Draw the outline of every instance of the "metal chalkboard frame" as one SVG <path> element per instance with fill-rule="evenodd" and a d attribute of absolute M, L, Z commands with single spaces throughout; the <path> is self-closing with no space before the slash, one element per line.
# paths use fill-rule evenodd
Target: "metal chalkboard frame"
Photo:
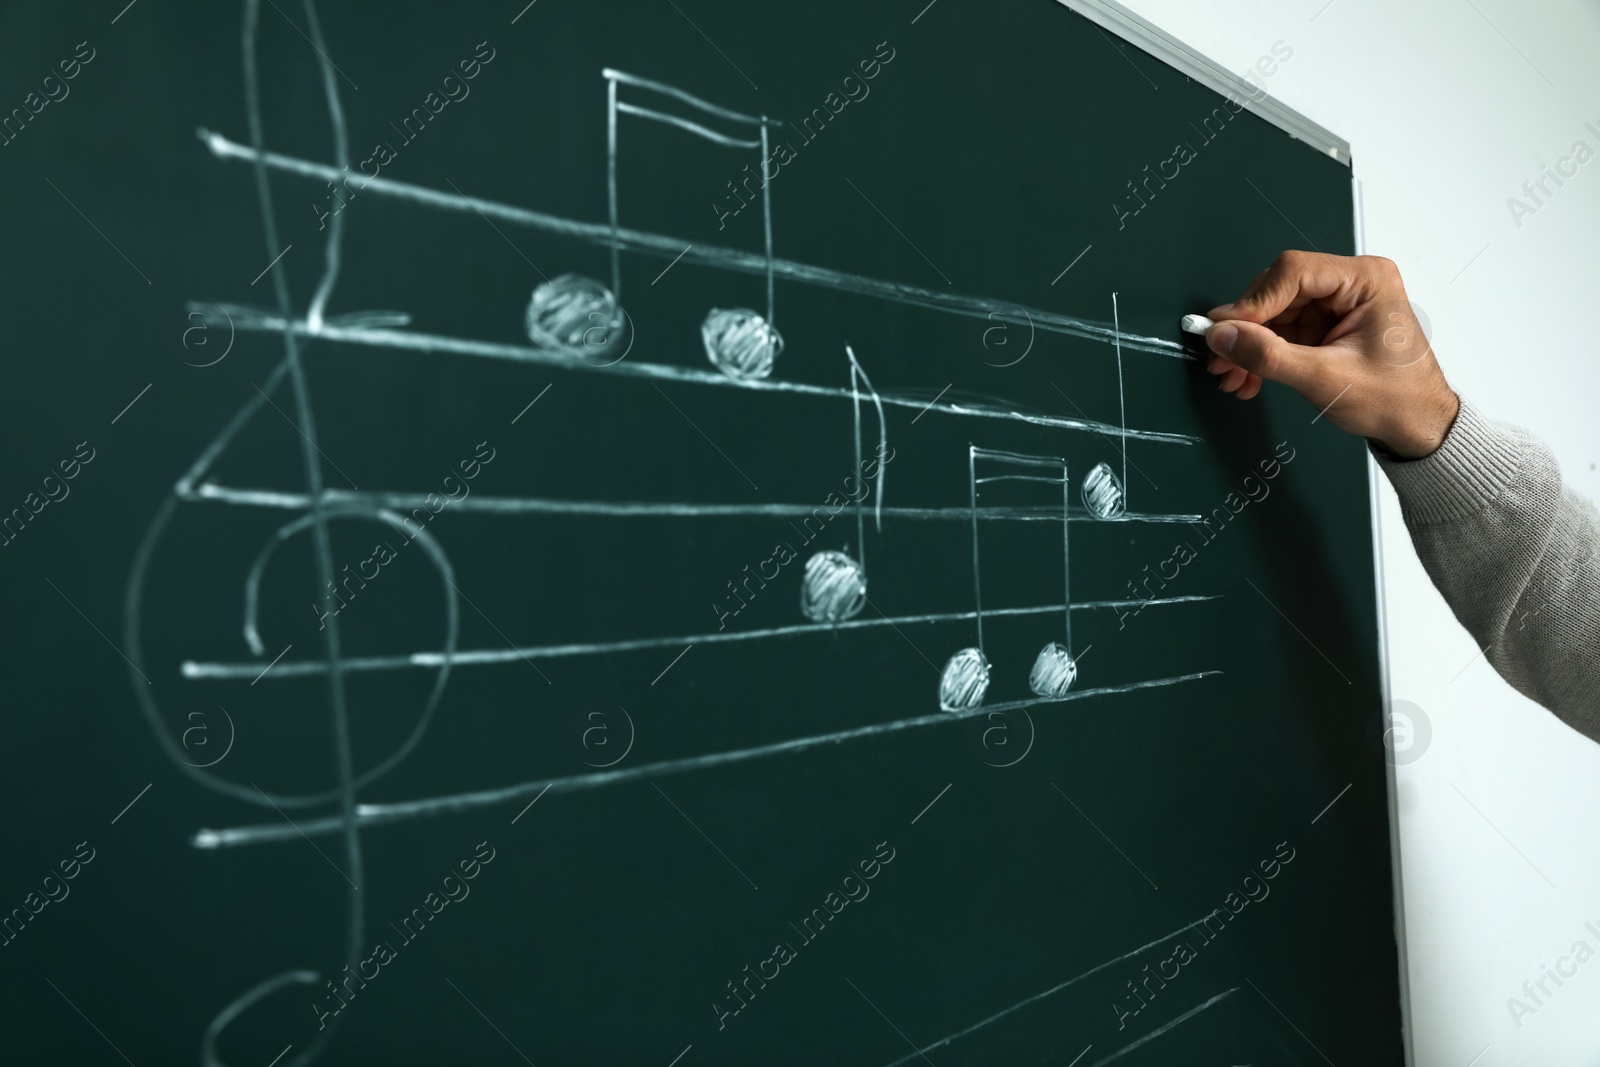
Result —
<path fill-rule="evenodd" d="M 1349 143 L 1315 122 L 1288 107 L 1243 79 L 1113 0 L 1056 0 L 1061 4 L 1156 57 L 1197 82 L 1208 86 L 1225 96 L 1235 96 L 1246 109 L 1343 164 L 1350 167 L 1352 160 Z"/>

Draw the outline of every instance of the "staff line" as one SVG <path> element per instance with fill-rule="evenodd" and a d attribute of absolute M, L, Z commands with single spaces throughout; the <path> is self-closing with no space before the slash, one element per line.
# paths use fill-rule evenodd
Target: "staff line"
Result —
<path fill-rule="evenodd" d="M 1238 992 L 1241 987 L 1233 987 L 1212 997 L 1207 1000 L 1094 1063 L 1089 1067 L 1102 1067 L 1160 1037 Z"/>
<path fill-rule="evenodd" d="M 1105 961 L 1073 977 L 1065 980 L 1041 992 L 1034 994 L 979 1021 L 921 1048 L 919 1053 L 929 1053 L 978 1031 L 1027 1006 L 1047 998 L 1115 965 L 1137 956 L 1151 949 L 1169 942 L 1189 931 L 1195 924 L 1189 923 L 1167 934 L 1126 953 Z M 903 1056 L 882 1066 L 885 1067 L 901 1067 L 912 1060 L 915 1056 Z"/>
<path fill-rule="evenodd" d="M 1048 331 L 1107 344 L 1118 338 L 1126 348 L 1177 359 L 1192 360 L 1180 343 L 1162 338 L 1130 334 L 1117 337 L 1109 325 L 988 298 L 955 294 L 843 272 L 726 247 L 698 244 L 686 258 L 692 263 L 764 276 L 769 272 L 786 280 L 973 317 L 1022 325 L 1033 324 Z M 452 194 L 411 183 L 361 175 L 284 154 L 257 150 L 202 128 L 196 133 L 218 159 L 257 162 L 264 166 L 320 181 L 356 181 L 359 189 L 450 210 L 473 210 L 515 224 L 600 246 L 672 259 L 688 243 L 685 239 L 585 222 L 475 197 Z"/>
<path fill-rule="evenodd" d="M 701 770 L 911 729 L 962 721 L 978 716 L 1180 684 L 1223 674 L 1216 669 L 1182 675 L 1078 691 L 1061 697 L 1024 700 L 977 707 L 960 712 L 940 712 L 742 749 L 643 764 L 630 768 L 535 780 L 503 787 L 407 801 L 356 805 L 353 820 L 357 829 L 443 814 L 455 814 L 516 801 L 532 793 L 565 793 Z M 211 849 L 295 839 L 286 827 L 276 823 L 218 829 L 200 829 L 190 838 L 194 848 Z M 294 828 L 301 834 L 332 834 L 345 830 L 344 817 L 330 816 L 307 820 Z"/>
<path fill-rule="evenodd" d="M 863 618 L 834 623 L 803 624 L 740 632 L 721 631 L 698 635 L 645 638 L 602 643 L 586 643 L 457 651 L 453 653 L 427 651 L 395 656 L 348 657 L 341 662 L 345 672 L 417 668 L 462 667 L 514 662 L 520 659 L 549 658 L 637 651 L 690 644 L 715 644 L 809 634 L 826 634 L 871 627 L 970 621 L 978 618 L 977 611 L 896 617 Z M 1212 595 L 1190 595 L 1146 600 L 1094 601 L 1023 608 L 989 609 L 982 612 L 986 617 L 1022 616 L 1106 608 L 1110 610 L 1209 601 L 1220 597 Z M 259 661 L 229 663 L 184 661 L 180 668 L 183 676 L 190 679 L 237 679 L 255 676 L 262 666 Z M 324 660 L 296 660 L 279 665 L 270 675 L 274 680 L 319 675 L 328 670 Z"/>
<path fill-rule="evenodd" d="M 237 330 L 281 334 L 287 332 L 303 337 L 372 347 L 507 360 L 577 371 L 603 372 L 631 377 L 835 398 L 853 398 L 849 389 L 776 379 L 735 378 L 719 373 L 669 364 L 622 361 L 597 365 L 565 350 L 451 337 L 407 330 L 340 326 L 324 322 L 314 330 L 305 319 L 286 320 L 280 316 L 256 312 L 252 309 L 238 309 L 245 314 L 234 322 Z M 1202 438 L 1176 432 L 1129 429 L 1091 419 L 1033 414 L 1013 409 L 963 403 L 927 404 L 918 399 L 882 393 L 879 398 L 884 404 L 921 411 L 931 409 L 943 414 L 1001 419 L 1035 425 L 1092 432 L 1168 444 L 1201 444 Z M 189 309 L 202 312 L 218 310 L 220 305 L 193 302 Z"/>
<path fill-rule="evenodd" d="M 810 516 L 825 505 L 778 503 L 739 504 L 629 501 L 593 501 L 535 497 L 474 496 L 452 501 L 452 510 L 497 514 L 548 514 L 597 516 L 617 518 L 656 517 L 699 518 L 759 517 L 790 518 Z M 311 508 L 312 498 L 306 493 L 261 489 L 246 489 L 209 482 L 183 489 L 179 495 L 190 502 L 221 503 L 302 511 Z M 426 506 L 427 493 L 399 491 L 354 491 L 331 488 L 323 491 L 324 502 L 339 505 L 358 504 L 406 510 Z M 1199 514 L 1126 512 L 1104 519 L 1084 508 L 1071 507 L 1068 521 L 1098 523 L 1139 522 L 1182 524 L 1200 522 Z M 996 506 L 979 508 L 980 519 L 1020 521 L 1060 521 L 1061 509 L 1047 506 Z M 918 520 L 967 521 L 970 517 L 970 507 L 885 506 L 881 513 L 888 517 Z"/>

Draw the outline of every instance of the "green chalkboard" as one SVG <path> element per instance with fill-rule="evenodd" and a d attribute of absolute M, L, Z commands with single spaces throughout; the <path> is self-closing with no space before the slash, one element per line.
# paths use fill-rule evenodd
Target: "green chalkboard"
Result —
<path fill-rule="evenodd" d="M 0 901 L 0 1059 L 33 1063 L 1137 1064 L 1403 1062 L 1369 475 L 1364 449 L 1277 387 L 1249 405 L 1217 392 L 1177 319 L 1232 297 L 1283 247 L 1354 251 L 1349 163 L 1052 0 L 765 4 L 692 0 L 171 4 L 26 2 L 0 11 L 4 522 L 6 736 L 0 758 L 7 842 Z M 1262 42 L 1258 82 L 1293 59 L 1292 42 Z"/>

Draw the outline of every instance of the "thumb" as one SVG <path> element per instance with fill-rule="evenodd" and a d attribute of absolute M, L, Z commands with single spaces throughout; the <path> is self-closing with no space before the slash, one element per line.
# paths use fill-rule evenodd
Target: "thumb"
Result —
<path fill-rule="evenodd" d="M 1265 326 L 1239 320 L 1228 320 L 1216 324 L 1207 332 L 1206 341 L 1212 351 L 1240 367 L 1265 379 L 1279 382 L 1299 391 L 1314 379 L 1319 357 L 1316 349 L 1289 343 Z"/>

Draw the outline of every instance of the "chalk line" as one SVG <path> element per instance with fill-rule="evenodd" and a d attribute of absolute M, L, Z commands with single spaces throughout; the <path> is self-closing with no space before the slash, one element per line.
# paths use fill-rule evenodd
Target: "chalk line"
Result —
<path fill-rule="evenodd" d="M 691 772 L 921 727 L 951 723 L 986 714 L 1170 686 L 1221 674 L 1220 670 L 1202 672 L 1080 691 L 1059 698 L 1024 700 L 977 707 L 964 712 L 941 712 L 749 748 L 645 764 L 630 768 L 531 781 L 498 788 L 409 801 L 356 805 L 355 818 L 361 828 L 509 803 L 546 790 L 568 793 L 674 774 Z M 195 848 L 210 849 L 296 839 L 296 830 L 277 823 L 221 829 L 200 829 L 190 840 Z M 296 829 L 305 835 L 341 832 L 344 828 L 344 818 L 334 816 L 303 821 Z"/>

